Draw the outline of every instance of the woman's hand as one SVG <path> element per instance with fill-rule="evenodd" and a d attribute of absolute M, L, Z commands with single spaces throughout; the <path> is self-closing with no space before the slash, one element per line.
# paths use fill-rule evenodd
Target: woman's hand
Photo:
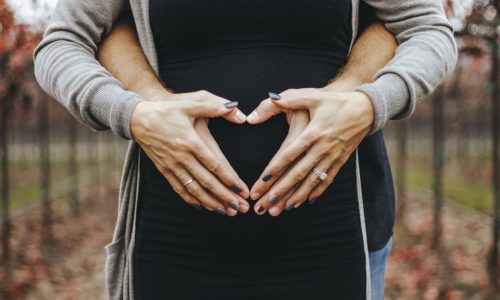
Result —
<path fill-rule="evenodd" d="M 360 92 L 345 92 L 335 93 L 325 89 L 306 88 L 302 89 L 291 89 L 273 97 L 264 101 L 271 101 L 282 110 L 308 110 L 311 121 L 295 140 L 275 155 L 251 190 L 251 195 L 262 195 L 255 206 L 255 210 L 259 215 L 270 209 L 270 215 L 277 216 L 285 209 L 297 208 L 307 199 L 314 201 L 332 182 L 337 173 L 370 130 L 374 117 L 373 107 L 368 96 Z M 263 122 L 269 118 L 271 114 L 257 114 L 255 120 L 250 113 L 249 118 L 255 123 Z M 312 171 L 314 167 L 328 174 L 327 178 L 323 181 Z M 267 181 L 274 177 L 276 181 L 271 185 Z M 291 194 L 295 185 L 296 190 Z"/>
<path fill-rule="evenodd" d="M 205 91 L 198 92 L 179 94 L 170 94 L 166 101 L 144 101 L 139 103 L 134 110 L 131 121 L 132 138 L 137 142 L 179 195 L 188 203 L 198 208 L 202 206 L 211 211 L 215 211 L 221 214 L 236 215 L 237 211 L 248 212 L 249 204 L 245 199 L 249 194 L 248 188 L 226 160 L 209 131 L 207 125 L 208 117 L 223 117 L 232 122 L 240 124 L 245 122 L 246 116 L 234 106 L 227 108 L 223 105 L 231 102 Z M 184 186 L 192 177 L 193 181 Z"/>
<path fill-rule="evenodd" d="M 299 137 L 310 122 L 309 111 L 304 109 L 297 109 L 295 110 L 282 108 L 276 105 L 269 98 L 262 101 L 258 107 L 247 117 L 247 122 L 251 124 L 258 124 L 263 122 L 273 116 L 283 112 L 286 114 L 286 118 L 289 125 L 288 133 L 274 157 L 281 155 L 286 147 Z M 262 186 L 262 191 L 268 190 L 279 177 L 280 176 L 273 176 L 265 181 L 261 181 Z M 257 200 L 261 195 L 255 190 L 249 195 L 253 200 Z M 291 190 L 284 196 L 280 198 L 284 201 L 291 196 L 293 191 L 299 185 L 295 185 L 293 190 Z M 277 208 L 273 208 L 269 213 L 272 214 L 276 212 Z M 292 163 L 287 170 L 289 170 L 294 163 Z M 288 171 L 284 171 L 281 175 L 286 173 Z"/>

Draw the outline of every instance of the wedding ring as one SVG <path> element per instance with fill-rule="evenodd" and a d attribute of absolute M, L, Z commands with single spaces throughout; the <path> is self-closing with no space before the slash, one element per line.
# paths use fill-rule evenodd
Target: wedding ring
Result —
<path fill-rule="evenodd" d="M 313 168 L 313 172 L 323 181 L 326 180 L 327 176 L 328 176 L 327 173 L 323 172 L 322 172 L 316 168 Z"/>
<path fill-rule="evenodd" d="M 193 181 L 193 178 L 190 178 L 185 184 L 184 182 L 184 186 L 186 186 Z"/>

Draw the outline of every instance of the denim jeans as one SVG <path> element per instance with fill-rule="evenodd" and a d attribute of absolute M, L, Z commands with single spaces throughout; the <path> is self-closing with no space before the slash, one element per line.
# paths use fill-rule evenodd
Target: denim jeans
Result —
<path fill-rule="evenodd" d="M 392 248 L 392 237 L 383 248 L 379 250 L 369 252 L 370 273 L 371 277 L 371 296 L 372 300 L 384 300 L 384 282 L 386 265 L 388 256 Z"/>

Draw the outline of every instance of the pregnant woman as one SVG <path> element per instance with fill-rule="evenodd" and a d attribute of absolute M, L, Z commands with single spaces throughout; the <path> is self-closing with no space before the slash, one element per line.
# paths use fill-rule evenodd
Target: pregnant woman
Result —
<path fill-rule="evenodd" d="M 120 189 L 119 213 L 113 242 L 107 245 L 106 284 L 111 299 L 370 299 L 370 285 L 368 249 L 357 146 L 366 135 L 380 129 L 386 120 L 403 111 L 408 115 L 419 97 L 440 82 L 453 63 L 453 44 L 449 25 L 442 15 L 442 8 L 431 1 L 418 7 L 399 5 L 400 12 L 394 10 L 394 1 L 375 1 L 382 16 L 397 18 L 396 14 L 420 16 L 429 13 L 420 25 L 435 25 L 441 34 L 403 34 L 400 42 L 413 45 L 446 37 L 445 42 L 401 52 L 395 56 L 393 70 L 357 92 L 334 94 L 328 84 L 346 64 L 356 35 L 358 2 L 350 0 L 236 1 L 165 0 L 134 1 L 130 3 L 143 50 L 154 71 L 170 92 L 158 100 L 144 101 L 146 96 L 127 91 L 95 60 L 98 44 L 127 4 L 121 2 L 62 0 L 42 42 L 35 52 L 36 75 L 42 86 L 69 109 L 76 118 L 95 130 L 111 129 L 119 136 L 131 139 Z M 440 70 L 421 71 L 410 68 L 423 56 Z M 382 100 L 381 85 L 396 96 Z M 399 24 L 395 34 L 416 26 Z M 446 60 L 434 53 L 451 54 Z M 300 205 L 307 200 L 315 205 Z"/>
<path fill-rule="evenodd" d="M 141 166 L 134 265 L 135 299 L 156 299 L 160 294 L 165 299 L 362 299 L 365 295 L 366 261 L 359 204 L 356 192 L 355 157 L 351 156 L 328 190 L 322 194 L 316 205 L 305 206 L 276 218 L 264 213 L 264 208 L 232 218 L 226 218 L 205 209 L 199 211 L 185 204 L 145 152 L 141 151 L 140 162 Z M 150 0 L 150 21 L 157 52 L 161 80 L 175 93 L 166 101 L 190 101 L 182 94 L 203 90 L 232 101 L 236 100 L 241 111 L 248 113 L 257 108 L 270 91 L 284 91 L 291 88 L 324 87 L 346 63 L 352 35 L 350 22 L 351 0 L 265 1 L 208 1 L 196 0 L 178 1 Z M 271 180 L 262 173 L 287 136 L 289 125 L 284 114 L 280 114 L 259 125 L 232 123 L 223 118 L 211 118 L 208 123 L 208 128 L 222 151 L 244 183 Z M 139 142 L 147 143 L 147 136 L 141 136 L 142 120 L 152 116 L 146 107 L 144 114 L 139 107 L 139 115 L 132 117 L 132 133 Z M 238 210 L 241 200 L 233 205 L 222 202 L 214 207 L 219 214 L 235 214 L 228 209 Z M 190 174 L 179 172 L 178 180 L 189 186 Z M 170 126 L 184 134 L 183 128 L 171 125 L 175 120 L 166 119 L 162 126 Z M 270 203 L 275 199 L 262 197 Z M 135 136 L 135 123 L 139 130 Z"/>

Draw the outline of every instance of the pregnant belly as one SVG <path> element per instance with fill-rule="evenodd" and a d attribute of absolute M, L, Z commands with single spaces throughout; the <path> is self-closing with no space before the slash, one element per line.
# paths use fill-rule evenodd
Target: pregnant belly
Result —
<path fill-rule="evenodd" d="M 160 58 L 160 74 L 166 85 L 176 93 L 192 92 L 203 89 L 232 101 L 238 101 L 240 109 L 247 115 L 265 99 L 270 91 L 278 93 L 290 88 L 323 87 L 335 76 L 342 64 L 342 60 L 330 52 L 307 49 L 274 48 L 270 47 L 233 50 L 228 52 L 187 59 Z M 249 182 L 255 181 L 276 152 L 285 138 L 289 128 L 284 112 L 261 124 L 257 125 L 243 124 L 234 124 L 222 118 L 213 118 L 209 120 L 209 129 L 226 157 L 244 181 Z"/>

